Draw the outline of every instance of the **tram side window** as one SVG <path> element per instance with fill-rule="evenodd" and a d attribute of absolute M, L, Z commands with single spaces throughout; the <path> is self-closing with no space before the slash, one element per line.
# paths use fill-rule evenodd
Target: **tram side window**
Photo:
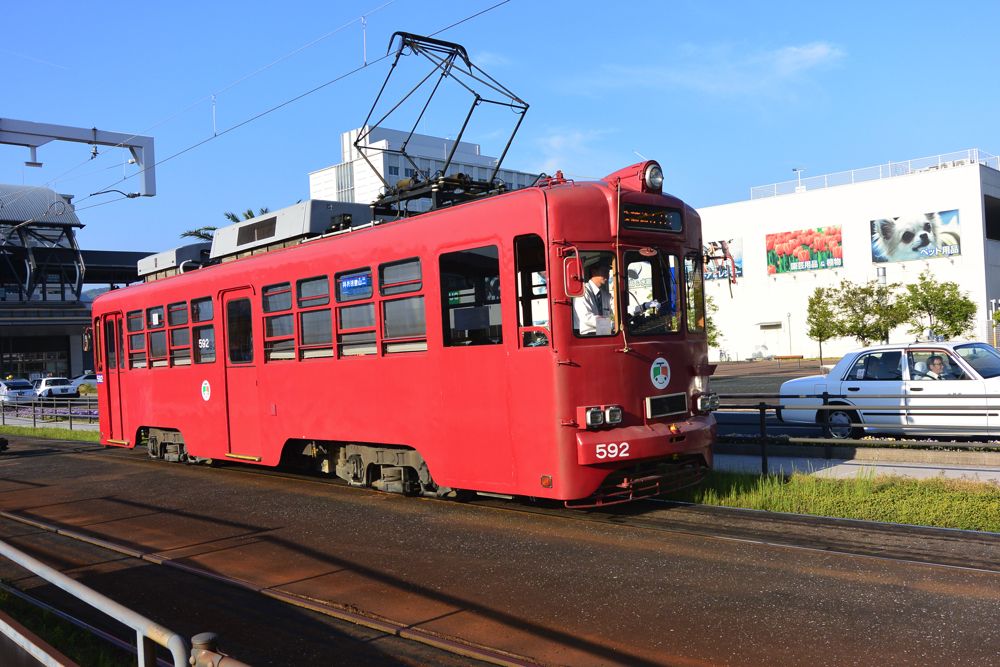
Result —
<path fill-rule="evenodd" d="M 193 349 L 194 362 L 197 364 L 210 363 L 215 361 L 216 357 L 216 349 L 214 327 L 212 324 L 193 328 L 193 338 L 196 344 Z"/>
<path fill-rule="evenodd" d="M 684 259 L 687 326 L 688 332 L 703 332 L 705 328 L 705 308 L 704 279 L 701 261 L 701 255 L 689 255 Z"/>
<path fill-rule="evenodd" d="M 283 314 L 269 315 L 264 318 L 264 361 L 289 360 L 294 359 L 294 321 L 291 311 Z M 262 310 L 266 313 L 280 313 L 291 310 L 292 302 L 291 282 L 286 282 L 279 284 L 264 287 L 262 291 Z"/>
<path fill-rule="evenodd" d="M 188 304 L 182 301 L 167 305 L 167 323 L 170 328 L 169 335 L 169 361 L 171 366 L 189 365 L 191 361 L 190 350 L 190 332 L 186 325 L 188 324 Z M 154 361 L 153 366 L 158 365 Z"/>
<path fill-rule="evenodd" d="M 191 300 L 191 322 L 202 322 L 211 321 L 214 315 L 213 310 L 213 303 L 210 296 Z"/>
<path fill-rule="evenodd" d="M 249 363 L 253 361 L 252 316 L 252 312 L 250 300 L 246 298 L 231 300 L 226 305 L 226 319 L 228 347 L 228 358 L 231 363 Z"/>
<path fill-rule="evenodd" d="M 297 292 L 299 339 L 299 356 L 301 360 L 333 357 L 332 317 L 330 308 L 320 306 L 329 306 L 329 283 L 327 275 L 298 281 Z"/>
<path fill-rule="evenodd" d="M 188 321 L 187 306 L 186 302 L 170 303 L 167 308 L 167 313 L 168 325 L 172 327 L 175 326 L 186 325 Z"/>
<path fill-rule="evenodd" d="M 149 358 L 149 365 L 152 367 L 162 367 L 167 365 L 167 332 L 164 330 L 155 331 L 149 332 L 149 346 L 148 350 Z"/>
<path fill-rule="evenodd" d="M 137 310 L 135 311 L 130 311 L 127 315 L 127 330 L 130 332 L 138 332 L 143 330 L 143 314 L 141 310 Z"/>
<path fill-rule="evenodd" d="M 105 323 L 105 338 L 106 352 L 105 357 L 107 360 L 107 365 L 108 369 L 112 369 L 116 367 L 115 337 L 114 330 L 114 321 L 109 319 Z"/>
<path fill-rule="evenodd" d="M 170 361 L 172 366 L 191 365 L 190 330 L 186 327 L 179 327 L 170 330 Z"/>
<path fill-rule="evenodd" d="M 94 357 L 94 368 L 99 373 L 103 371 L 103 354 L 100 317 L 94 319 L 92 331 L 92 346 Z"/>
<path fill-rule="evenodd" d="M 444 346 L 490 345 L 502 343 L 502 328 L 499 271 L 499 251 L 495 245 L 442 254 L 440 260 L 443 318 Z"/>
<path fill-rule="evenodd" d="M 517 277 L 518 323 L 522 329 L 520 337 L 522 347 L 540 347 L 549 345 L 549 336 L 547 330 L 549 324 L 548 293 L 544 243 L 538 235 L 531 234 L 515 238 L 514 242 Z"/>
<path fill-rule="evenodd" d="M 129 364 L 131 368 L 147 368 L 147 359 L 145 347 L 145 334 L 141 333 L 128 335 L 129 343 Z"/>
<path fill-rule="evenodd" d="M 164 310 L 162 306 L 158 306 L 147 309 L 147 329 L 153 329 L 162 328 L 164 325 Z"/>
<path fill-rule="evenodd" d="M 338 307 L 338 352 L 340 356 L 364 356 L 377 354 L 377 348 L 375 326 L 375 305 L 371 300 L 373 293 L 371 269 L 364 268 L 336 274 L 336 294 L 338 302 L 354 302 L 366 299 L 366 303 Z"/>
<path fill-rule="evenodd" d="M 383 349 L 386 354 L 427 350 L 426 333 L 426 323 L 424 297 L 421 295 L 402 298 L 383 300 L 382 305 Z M 380 285 L 380 293 L 384 296 L 398 295 L 422 291 L 422 273 L 419 257 L 407 260 L 383 264 L 379 267 Z"/>

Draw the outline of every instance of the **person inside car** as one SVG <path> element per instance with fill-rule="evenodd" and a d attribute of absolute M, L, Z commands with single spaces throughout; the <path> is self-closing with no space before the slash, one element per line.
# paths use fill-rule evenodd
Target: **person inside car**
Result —
<path fill-rule="evenodd" d="M 926 377 L 933 380 L 940 380 L 949 379 L 946 374 L 944 361 L 942 355 L 931 355 L 927 361 L 927 366 Z"/>

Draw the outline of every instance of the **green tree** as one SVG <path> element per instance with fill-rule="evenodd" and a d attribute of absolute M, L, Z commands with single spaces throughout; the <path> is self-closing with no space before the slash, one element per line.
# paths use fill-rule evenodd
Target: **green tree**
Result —
<path fill-rule="evenodd" d="M 874 341 L 888 342 L 890 331 L 905 322 L 907 318 L 905 307 L 898 294 L 900 285 L 896 283 L 885 285 L 873 280 L 861 285 L 844 280 L 836 290 L 834 304 L 840 335 L 853 337 L 865 346 Z"/>
<path fill-rule="evenodd" d="M 706 311 L 705 318 L 705 326 L 708 345 L 712 347 L 718 347 L 722 337 L 717 327 L 714 322 L 713 316 L 719 309 L 711 296 L 705 295 L 705 307 Z"/>
<path fill-rule="evenodd" d="M 211 241 L 218 226 L 204 226 L 191 230 L 184 231 L 180 235 L 181 238 L 193 238 L 204 241 Z M 242 221 L 251 219 L 259 215 L 263 215 L 269 212 L 268 208 L 262 206 L 256 214 L 250 207 L 242 213 L 242 218 L 234 212 L 224 212 L 225 217 L 232 222 L 237 223 Z"/>
<path fill-rule="evenodd" d="M 824 341 L 841 335 L 841 325 L 838 319 L 834 306 L 837 296 L 837 289 L 817 287 L 809 298 L 807 307 L 808 327 L 807 334 L 809 338 L 819 341 L 819 349 L 820 363 L 823 364 L 823 355 L 822 346 Z"/>
<path fill-rule="evenodd" d="M 905 285 L 906 292 L 901 300 L 906 310 L 906 323 L 910 325 L 908 331 L 918 336 L 926 332 L 935 337 L 940 336 L 948 339 L 961 337 L 972 329 L 977 309 L 976 304 L 960 291 L 956 282 L 937 282 L 927 269 L 920 274 L 916 283 Z"/>

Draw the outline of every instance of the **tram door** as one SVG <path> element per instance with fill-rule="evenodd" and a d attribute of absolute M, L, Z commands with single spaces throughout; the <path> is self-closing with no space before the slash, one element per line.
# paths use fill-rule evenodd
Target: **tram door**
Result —
<path fill-rule="evenodd" d="M 120 312 L 105 315 L 103 319 L 104 369 L 103 388 L 108 412 L 107 417 L 109 428 L 108 439 L 119 444 L 125 444 L 122 415 L 121 386 L 121 372 L 124 367 L 124 351 L 122 341 L 123 334 L 122 329 L 123 318 Z"/>
<path fill-rule="evenodd" d="M 257 366 L 254 357 L 254 344 L 255 328 L 260 327 L 253 313 L 253 290 L 248 287 L 226 292 L 223 296 L 223 308 L 225 323 L 225 361 L 227 410 L 230 458 L 256 461 L 260 461 L 262 449 L 259 429 L 260 423 Z"/>

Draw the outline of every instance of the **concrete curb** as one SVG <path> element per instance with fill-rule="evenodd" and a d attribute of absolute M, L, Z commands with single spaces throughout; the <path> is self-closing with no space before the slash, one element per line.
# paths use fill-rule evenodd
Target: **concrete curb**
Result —
<path fill-rule="evenodd" d="M 946 451 L 926 449 L 870 447 L 855 447 L 839 445 L 830 448 L 830 458 L 846 460 L 973 466 L 1000 467 L 1000 452 L 962 451 Z M 826 458 L 826 450 L 824 446 L 789 445 L 785 444 L 768 444 L 767 449 L 768 456 L 811 458 Z M 755 443 L 716 443 L 713 447 L 714 452 L 720 454 L 747 455 L 759 456 L 761 451 L 760 445 Z"/>

